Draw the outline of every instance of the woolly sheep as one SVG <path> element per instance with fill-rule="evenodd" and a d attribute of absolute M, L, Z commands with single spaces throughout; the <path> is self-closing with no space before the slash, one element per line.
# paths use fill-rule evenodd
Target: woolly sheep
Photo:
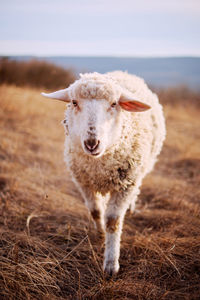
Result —
<path fill-rule="evenodd" d="M 161 150 L 165 135 L 165 123 L 162 108 L 156 95 L 147 86 L 141 78 L 119 71 L 104 74 L 94 73 L 81 74 L 79 79 L 65 89 L 48 94 L 43 93 L 44 96 L 68 102 L 64 124 L 66 134 L 65 151 L 65 160 L 72 179 L 82 196 L 94 220 L 97 229 L 105 234 L 105 248 L 103 270 L 110 275 L 116 274 L 119 269 L 120 241 L 125 213 L 129 207 L 133 210 L 143 178 L 151 171 Z"/>

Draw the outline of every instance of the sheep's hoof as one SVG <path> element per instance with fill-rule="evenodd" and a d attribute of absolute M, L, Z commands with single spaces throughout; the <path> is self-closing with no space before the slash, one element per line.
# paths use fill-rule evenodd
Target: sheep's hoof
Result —
<path fill-rule="evenodd" d="M 106 278 L 113 277 L 118 273 L 119 269 L 119 262 L 117 261 L 118 262 L 112 261 L 108 261 L 104 263 L 104 272 L 106 276 Z"/>

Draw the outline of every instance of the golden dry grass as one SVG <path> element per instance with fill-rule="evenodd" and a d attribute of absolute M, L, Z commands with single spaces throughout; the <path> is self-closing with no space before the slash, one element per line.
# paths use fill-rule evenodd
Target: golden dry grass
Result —
<path fill-rule="evenodd" d="M 200 176 L 200 131 L 199 104 L 192 93 L 181 103 L 180 92 L 163 90 L 160 94 L 165 107 L 168 133 L 164 148 L 154 171 L 144 181 L 135 214 L 126 216 L 121 246 L 120 271 L 116 279 L 105 280 L 101 269 L 104 248 L 101 240 L 97 237 L 89 216 L 65 169 L 63 161 L 63 151 L 64 133 L 60 122 L 63 118 L 65 105 L 41 97 L 38 90 L 2 85 L 0 91 L 0 211 L 0 299 L 149 299 L 199 299 L 200 291 L 200 194 L 199 190 Z"/>

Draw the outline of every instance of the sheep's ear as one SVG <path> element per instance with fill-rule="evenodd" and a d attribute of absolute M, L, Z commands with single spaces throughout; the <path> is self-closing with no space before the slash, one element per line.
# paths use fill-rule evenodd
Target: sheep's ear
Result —
<path fill-rule="evenodd" d="M 147 110 L 151 108 L 150 106 L 136 99 L 130 98 L 132 97 L 122 95 L 119 100 L 119 105 L 125 110 L 132 112 L 142 112 Z"/>
<path fill-rule="evenodd" d="M 41 93 L 42 96 L 54 99 L 60 100 L 66 102 L 70 102 L 69 93 L 68 94 L 68 89 L 61 89 L 63 90 L 59 90 L 51 93 Z"/>

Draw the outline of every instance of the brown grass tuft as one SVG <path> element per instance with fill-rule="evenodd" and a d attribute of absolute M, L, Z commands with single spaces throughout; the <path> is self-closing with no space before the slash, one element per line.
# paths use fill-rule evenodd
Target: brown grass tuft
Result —
<path fill-rule="evenodd" d="M 188 102 L 181 103 L 180 92 L 162 91 L 160 100 L 164 102 L 168 133 L 164 148 L 154 171 L 144 181 L 135 214 L 126 216 L 121 246 L 120 271 L 116 279 L 106 280 L 102 272 L 103 250 L 103 243 L 96 235 L 87 212 L 65 169 L 63 162 L 63 153 L 64 133 L 60 122 L 63 118 L 64 104 L 42 98 L 39 90 L 2 85 L 0 89 L 0 202 L 0 299 L 7 299 L 149 299 L 199 299 L 200 291 L 200 202 L 199 185 L 200 179 L 199 110 L 197 101 L 193 99 L 193 94 L 188 94 Z M 165 94 L 173 95 L 174 100 L 168 99 Z"/>

